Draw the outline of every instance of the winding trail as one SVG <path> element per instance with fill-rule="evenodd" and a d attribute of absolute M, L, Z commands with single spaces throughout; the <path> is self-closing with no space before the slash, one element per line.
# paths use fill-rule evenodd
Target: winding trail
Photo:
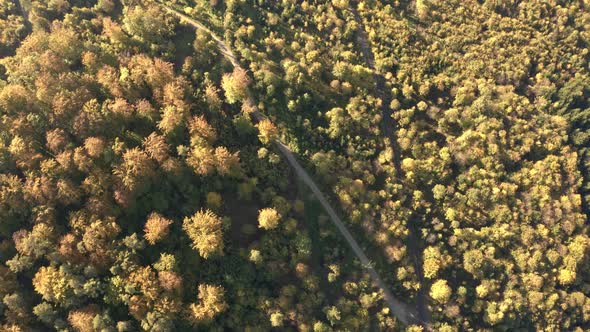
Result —
<path fill-rule="evenodd" d="M 355 1 L 353 2 L 350 9 L 358 26 L 356 37 L 360 49 L 366 64 L 373 72 L 374 79 L 376 83 L 376 93 L 382 102 L 382 125 L 385 137 L 389 138 L 389 143 L 393 151 L 393 159 L 394 167 L 399 178 L 403 178 L 404 173 L 401 167 L 400 158 L 400 148 L 395 135 L 397 130 L 396 125 L 391 116 L 393 112 L 389 106 L 392 100 L 391 94 L 387 92 L 385 78 L 376 71 L 375 64 L 375 59 L 367 35 L 364 24 L 357 9 Z M 418 215 L 413 212 L 407 226 L 409 231 L 408 249 L 413 261 L 414 267 L 421 287 L 418 291 L 416 299 L 416 306 L 420 323 L 429 329 L 430 315 L 428 308 L 425 281 L 423 273 L 423 262 L 422 251 L 419 247 L 419 239 L 417 226 L 419 222 Z M 413 211 L 411 205 L 411 199 L 406 199 L 403 204 L 408 210 Z M 407 197 L 411 197 L 411 192 Z"/>
<path fill-rule="evenodd" d="M 297 175 L 309 188 L 326 211 L 332 221 L 367 271 L 375 283 L 383 292 L 385 300 L 393 315 L 401 322 L 406 325 L 416 324 L 420 324 L 421 320 L 415 310 L 395 297 L 390 291 L 388 286 L 380 277 L 378 273 L 372 266 L 371 262 L 345 225 L 334 210 L 313 180 L 297 160 L 291 150 L 283 143 L 277 139 L 273 141 L 290 166 L 294 169 Z M 196 28 L 207 32 L 216 42 L 221 52 L 231 63 L 236 68 L 242 68 L 232 50 L 213 32 L 200 22 L 164 5 L 160 4 L 167 12 L 179 18 L 181 22 L 185 22 Z M 250 113 L 256 122 L 263 120 L 265 117 L 258 109 L 249 90 L 248 95 L 244 102 L 254 110 Z"/>

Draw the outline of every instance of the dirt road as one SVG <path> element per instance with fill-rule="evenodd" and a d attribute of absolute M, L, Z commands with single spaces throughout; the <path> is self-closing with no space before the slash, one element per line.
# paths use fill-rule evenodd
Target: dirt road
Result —
<path fill-rule="evenodd" d="M 382 127 L 386 137 L 388 137 L 391 147 L 394 152 L 393 163 L 400 180 L 404 178 L 404 173 L 401 167 L 399 151 L 401 151 L 395 135 L 396 129 L 396 125 L 391 117 L 392 111 L 389 106 L 392 99 L 391 94 L 386 92 L 385 78 L 376 72 L 375 65 L 375 60 L 362 19 L 359 14 L 354 2 L 350 8 L 358 25 L 357 38 L 357 42 L 367 66 L 373 70 L 376 84 L 376 94 L 382 101 Z M 426 288 L 423 273 L 423 266 L 422 251 L 419 246 L 419 241 L 417 225 L 419 221 L 415 212 L 407 224 L 409 232 L 408 250 L 412 258 L 419 282 L 421 286 L 417 295 L 416 304 L 419 320 L 423 324 L 427 326 L 430 320 L 430 315 L 427 304 L 426 297 L 427 299 Z M 411 200 L 408 195 L 404 203 L 405 208 L 412 209 L 410 205 Z"/>
<path fill-rule="evenodd" d="M 407 325 L 419 323 L 420 319 L 416 311 L 411 307 L 394 297 L 386 283 L 380 278 L 378 273 L 372 266 L 371 262 L 335 211 L 314 181 L 297 160 L 292 152 L 285 144 L 278 140 L 274 142 L 283 156 L 289 164 L 295 171 L 297 175 L 310 189 L 324 208 L 332 221 L 367 271 L 375 283 L 383 292 L 384 298 L 393 314 L 398 320 Z M 185 15 L 173 9 L 163 6 L 166 11 L 196 28 L 208 32 L 216 42 L 221 52 L 232 64 L 235 68 L 241 68 L 233 51 L 214 33 L 200 22 Z M 266 118 L 258 110 L 250 92 L 249 91 L 245 102 L 255 110 L 251 113 L 256 122 Z"/>

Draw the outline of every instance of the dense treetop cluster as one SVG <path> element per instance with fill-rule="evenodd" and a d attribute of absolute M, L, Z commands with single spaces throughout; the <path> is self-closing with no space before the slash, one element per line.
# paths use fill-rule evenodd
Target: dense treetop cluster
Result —
<path fill-rule="evenodd" d="M 0 329 L 8 331 L 268 331 L 435 330 L 582 330 L 590 328 L 590 239 L 587 226 L 590 200 L 590 3 L 586 1 L 429 0 L 299 1 L 192 0 L 142 1 L 90 0 L 0 1 Z M 283 160 L 273 143 L 277 137 L 288 145 L 341 214 L 393 293 L 423 314 L 428 324 L 404 326 L 391 312 L 376 287 L 311 194 Z M 167 6 L 198 20 L 224 39 L 244 69 L 234 68 L 208 33 L 183 24 L 161 6 Z M 265 119 L 259 122 L 251 118 L 252 105 L 245 101 L 250 94 Z"/>

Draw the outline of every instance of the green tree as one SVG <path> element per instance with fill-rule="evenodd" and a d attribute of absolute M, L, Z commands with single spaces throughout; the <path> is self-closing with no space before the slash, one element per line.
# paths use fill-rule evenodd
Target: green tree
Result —
<path fill-rule="evenodd" d="M 233 104 L 237 102 L 244 101 L 248 94 L 248 85 L 250 84 L 250 80 L 248 76 L 246 71 L 238 67 L 237 66 L 231 74 L 224 74 L 222 81 L 222 87 L 225 93 L 225 96 L 228 103 Z"/>

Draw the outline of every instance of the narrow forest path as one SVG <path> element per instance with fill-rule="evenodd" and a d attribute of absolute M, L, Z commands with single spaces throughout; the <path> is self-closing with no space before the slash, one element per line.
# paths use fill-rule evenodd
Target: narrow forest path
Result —
<path fill-rule="evenodd" d="M 395 135 L 397 130 L 396 125 L 391 116 L 392 112 L 390 106 L 392 99 L 391 93 L 387 93 L 385 78 L 376 71 L 375 64 L 375 58 L 368 39 L 364 24 L 356 7 L 356 3 L 354 1 L 350 8 L 358 27 L 356 36 L 358 44 L 366 64 L 373 72 L 374 79 L 376 83 L 376 93 L 382 102 L 382 126 L 385 136 L 389 139 L 389 143 L 393 151 L 393 161 L 395 170 L 400 180 L 404 178 L 404 173 L 401 167 L 400 148 Z M 417 293 L 416 304 L 420 322 L 428 327 L 430 320 L 430 315 L 427 303 L 426 285 L 423 273 L 423 253 L 420 247 L 419 230 L 417 226 L 419 221 L 417 213 L 413 213 L 408 225 L 409 234 L 408 249 L 413 261 L 417 276 L 421 286 Z M 404 200 L 404 206 L 412 212 L 411 201 L 411 193 L 408 193 L 408 197 Z"/>
<path fill-rule="evenodd" d="M 14 0 L 21 13 L 22 16 L 25 22 L 25 25 L 30 26 L 29 16 L 27 11 L 24 6 L 22 2 L 22 0 Z"/>
<path fill-rule="evenodd" d="M 277 139 L 273 141 L 290 166 L 294 169 L 297 175 L 310 189 L 327 213 L 333 223 L 337 228 L 357 257 L 368 272 L 374 282 L 383 292 L 384 298 L 393 314 L 399 321 L 406 325 L 415 324 L 421 322 L 417 312 L 410 306 L 397 299 L 390 291 L 388 286 L 380 277 L 377 271 L 372 266 L 371 262 L 335 211 L 314 181 L 297 160 L 291 150 L 283 143 Z M 232 64 L 236 68 L 242 68 L 233 52 L 227 45 L 227 44 L 208 28 L 200 22 L 164 5 L 161 5 L 167 12 L 179 18 L 181 22 L 185 22 L 196 28 L 207 32 L 216 42 L 221 52 Z M 247 99 L 244 102 L 254 110 L 251 114 L 256 122 L 263 120 L 265 116 L 259 112 L 250 91 L 248 91 Z"/>

